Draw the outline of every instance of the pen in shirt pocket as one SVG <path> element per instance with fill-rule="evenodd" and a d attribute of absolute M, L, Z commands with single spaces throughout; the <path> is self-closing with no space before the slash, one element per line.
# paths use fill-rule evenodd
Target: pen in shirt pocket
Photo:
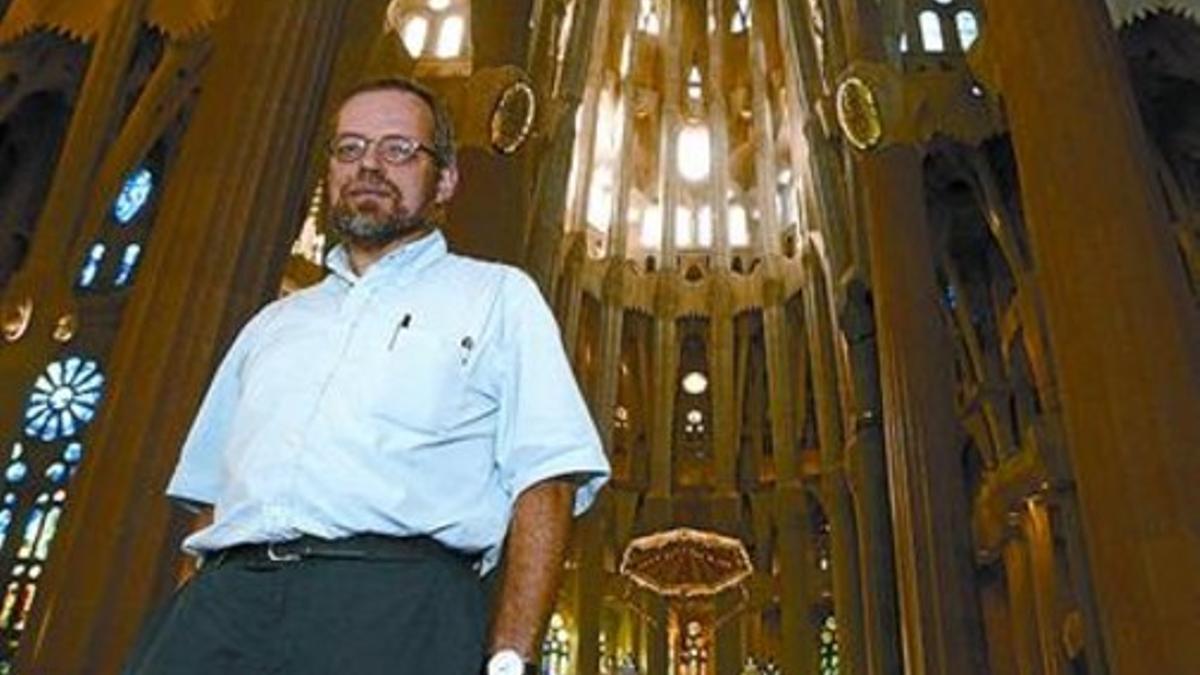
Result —
<path fill-rule="evenodd" d="M 474 340 L 469 336 L 465 336 L 460 343 L 461 354 L 460 359 L 462 365 L 466 365 L 470 358 L 471 352 L 474 347 Z"/>
<path fill-rule="evenodd" d="M 390 339 L 388 347 L 389 351 L 393 350 L 397 339 L 401 331 L 409 327 L 412 319 L 411 314 L 405 313 L 397 324 Z"/>

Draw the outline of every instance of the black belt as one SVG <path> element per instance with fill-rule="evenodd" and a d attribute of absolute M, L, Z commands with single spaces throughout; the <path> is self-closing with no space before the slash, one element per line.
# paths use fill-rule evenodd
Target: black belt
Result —
<path fill-rule="evenodd" d="M 231 563 L 244 563 L 274 566 L 306 560 L 321 559 L 387 561 L 428 559 L 433 558 L 452 559 L 473 566 L 479 562 L 479 554 L 469 554 L 451 549 L 427 536 L 401 537 L 367 534 L 332 540 L 307 535 L 288 541 L 237 545 L 206 554 L 203 567 L 216 567 Z"/>

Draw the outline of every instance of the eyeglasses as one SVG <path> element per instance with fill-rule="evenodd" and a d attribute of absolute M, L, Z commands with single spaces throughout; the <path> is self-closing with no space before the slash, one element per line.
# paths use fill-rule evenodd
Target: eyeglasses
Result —
<path fill-rule="evenodd" d="M 356 134 L 344 134 L 334 138 L 329 145 L 330 156 L 339 163 L 349 164 L 361 161 L 374 144 L 375 157 L 381 162 L 390 166 L 401 166 L 412 160 L 419 151 L 423 151 L 436 160 L 436 154 L 433 149 L 410 137 L 399 135 L 388 135 L 373 140 Z"/>

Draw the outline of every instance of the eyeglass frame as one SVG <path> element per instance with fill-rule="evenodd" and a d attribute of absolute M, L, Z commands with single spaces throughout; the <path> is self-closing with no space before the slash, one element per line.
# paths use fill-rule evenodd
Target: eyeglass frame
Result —
<path fill-rule="evenodd" d="M 327 145 L 327 151 L 331 159 L 340 164 L 350 165 L 361 162 L 374 147 L 375 157 L 383 164 L 393 167 L 398 167 L 406 165 L 414 159 L 419 151 L 423 151 L 437 162 L 438 158 L 437 152 L 430 146 L 412 137 L 400 134 L 389 134 L 375 138 L 371 138 L 355 133 L 343 133 L 331 138 Z M 387 160 L 379 150 L 386 141 L 401 141 L 412 144 L 413 148 L 411 152 L 402 159 L 396 162 Z M 337 151 L 339 144 L 347 139 L 356 139 L 363 143 L 361 153 L 352 159 L 343 159 L 338 156 Z"/>

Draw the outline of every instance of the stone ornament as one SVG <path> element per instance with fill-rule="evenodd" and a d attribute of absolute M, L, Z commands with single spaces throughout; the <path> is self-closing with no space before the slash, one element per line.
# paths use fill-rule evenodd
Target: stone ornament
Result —
<path fill-rule="evenodd" d="M 32 317 L 33 307 L 33 302 L 30 297 L 26 297 L 18 303 L 6 309 L 3 317 L 2 328 L 3 338 L 10 343 L 14 343 L 23 337 L 29 326 Z"/>
<path fill-rule="evenodd" d="M 68 313 L 59 317 L 52 333 L 52 338 L 57 342 L 64 344 L 73 339 L 77 330 L 77 316 L 73 313 Z"/>
<path fill-rule="evenodd" d="M 852 76 L 845 79 L 838 87 L 836 94 L 836 109 L 838 122 L 844 136 L 856 148 L 861 151 L 867 151 L 877 146 L 883 138 L 883 126 L 880 109 L 875 93 L 867 83 L 859 77 Z"/>
<path fill-rule="evenodd" d="M 536 96 L 531 86 L 525 80 L 519 80 L 512 83 L 502 92 L 493 109 L 490 121 L 490 137 L 492 149 L 503 155 L 511 155 L 517 152 L 524 144 L 532 131 L 537 111 Z"/>

